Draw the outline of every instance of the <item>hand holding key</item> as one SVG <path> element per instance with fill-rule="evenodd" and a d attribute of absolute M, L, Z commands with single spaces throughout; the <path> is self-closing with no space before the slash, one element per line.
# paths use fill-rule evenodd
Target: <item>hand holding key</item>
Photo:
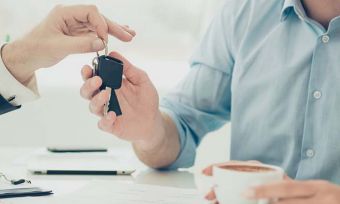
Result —
<path fill-rule="evenodd" d="M 2 51 L 2 58 L 7 68 L 16 79 L 25 85 L 32 77 L 35 71 L 41 68 L 48 67 L 56 64 L 70 54 L 93 52 L 104 49 L 104 45 L 99 38 L 103 39 L 107 42 L 109 34 L 123 41 L 131 41 L 136 34 L 134 31 L 127 26 L 123 26 L 111 21 L 102 15 L 94 5 L 86 5 L 64 6 L 59 5 L 54 8 L 45 19 L 30 32 L 20 39 L 10 43 L 5 46 Z"/>
<path fill-rule="evenodd" d="M 108 103 L 106 103 L 104 110 L 104 115 L 105 115 L 110 111 L 111 111 L 115 112 L 117 116 L 123 115 L 122 114 L 122 113 L 117 96 L 116 95 L 115 90 L 121 88 L 122 83 L 123 67 L 123 62 L 115 58 L 108 56 L 107 57 L 108 51 L 107 45 L 104 40 L 103 42 L 105 46 L 105 54 L 101 56 L 100 56 L 98 52 L 97 53 L 97 57 L 94 58 L 93 61 L 94 72 L 92 73 L 96 76 L 99 76 L 102 80 L 102 84 L 100 88 L 100 90 L 104 90 L 105 89 L 109 90 L 111 92 L 110 97 Z"/>
<path fill-rule="evenodd" d="M 146 73 L 142 70 L 136 67 L 118 53 L 113 52 L 108 56 L 122 61 L 124 65 L 123 70 L 123 74 L 125 78 L 123 78 L 121 88 L 115 91 L 123 114 L 119 118 L 115 112 L 111 111 L 106 115 L 104 115 L 104 108 L 110 98 L 110 91 L 106 90 L 100 90 L 103 84 L 103 80 L 98 76 L 93 76 L 92 68 L 87 65 L 82 68 L 82 75 L 85 82 L 81 89 L 81 96 L 91 101 L 90 102 L 90 111 L 100 117 L 98 125 L 99 128 L 118 137 L 128 141 L 135 142 L 145 141 L 150 142 L 156 138 L 151 137 L 157 134 L 155 132 L 159 131 L 159 127 L 162 127 L 162 117 L 158 108 L 159 106 L 159 101 L 157 91 Z"/>

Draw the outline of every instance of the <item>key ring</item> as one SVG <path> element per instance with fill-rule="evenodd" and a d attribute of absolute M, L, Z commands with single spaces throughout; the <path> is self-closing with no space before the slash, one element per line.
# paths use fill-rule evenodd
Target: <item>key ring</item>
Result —
<path fill-rule="evenodd" d="M 97 70 L 98 63 L 98 59 L 100 56 L 99 52 L 97 50 L 96 55 L 97 53 L 97 57 L 96 57 L 92 60 L 92 64 L 94 68 L 94 76 Z M 102 41 L 105 47 L 105 56 L 109 55 L 108 54 L 108 47 L 106 42 L 104 42 L 106 41 L 100 38 Z"/>
<path fill-rule="evenodd" d="M 108 47 L 106 42 L 104 41 L 106 40 L 101 39 L 105 47 L 105 56 L 109 55 L 108 54 Z M 97 57 L 99 57 L 100 56 L 98 50 L 97 53 Z"/>

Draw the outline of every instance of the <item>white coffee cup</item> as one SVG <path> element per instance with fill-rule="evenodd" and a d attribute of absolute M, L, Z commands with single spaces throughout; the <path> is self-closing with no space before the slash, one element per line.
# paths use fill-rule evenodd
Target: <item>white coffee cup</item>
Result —
<path fill-rule="evenodd" d="M 260 164 L 251 163 L 247 164 L 227 164 L 223 166 L 217 166 L 213 167 L 213 182 L 215 186 L 215 193 L 218 200 L 220 204 L 267 204 L 270 202 L 267 200 L 250 200 L 244 197 L 244 193 L 250 188 L 256 186 L 273 182 L 282 180 L 284 176 L 284 172 L 282 168 L 275 166 Z"/>

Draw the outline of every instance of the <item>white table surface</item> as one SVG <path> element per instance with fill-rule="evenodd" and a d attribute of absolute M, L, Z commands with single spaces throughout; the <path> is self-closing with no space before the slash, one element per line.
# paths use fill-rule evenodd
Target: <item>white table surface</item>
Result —
<path fill-rule="evenodd" d="M 195 188 L 195 183 L 194 174 L 189 171 L 182 171 L 162 172 L 153 170 L 148 168 L 136 160 L 137 171 L 131 176 L 45 176 L 32 175 L 27 172 L 25 164 L 22 160 L 25 160 L 25 156 L 29 155 L 35 152 L 38 149 L 32 148 L 10 147 L 0 147 L 0 171 L 4 173 L 11 178 L 23 178 L 31 180 L 34 185 L 51 189 L 55 192 L 53 196 L 59 196 L 71 193 L 80 189 L 89 183 L 94 180 L 102 180 L 116 182 L 122 182 L 153 185 L 173 187 L 186 188 L 192 189 Z M 16 203 L 22 203 L 23 199 L 25 199 L 26 204 L 34 203 L 31 198 L 15 198 L 13 199 L 6 199 L 0 202 L 15 204 Z"/>

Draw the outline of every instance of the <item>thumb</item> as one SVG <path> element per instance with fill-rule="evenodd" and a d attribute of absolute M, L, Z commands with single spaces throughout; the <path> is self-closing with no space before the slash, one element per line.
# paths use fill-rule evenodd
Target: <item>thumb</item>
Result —
<path fill-rule="evenodd" d="M 139 85 L 145 82 L 148 82 L 149 80 L 148 76 L 145 71 L 142 70 L 136 67 L 132 64 L 125 58 L 120 54 L 116 52 L 112 52 L 108 55 L 114 58 L 118 59 L 123 62 L 124 66 L 123 73 L 127 80 L 131 83 L 135 85 Z"/>
<path fill-rule="evenodd" d="M 211 165 L 202 170 L 202 173 L 207 176 L 212 176 L 213 174 L 213 169 L 214 165 Z"/>
<path fill-rule="evenodd" d="M 68 52 L 68 54 L 76 54 L 81 53 L 96 52 L 102 50 L 106 47 L 105 46 L 102 40 L 96 37 L 92 36 L 66 36 L 64 40 L 63 39 L 64 45 L 64 50 Z"/>

